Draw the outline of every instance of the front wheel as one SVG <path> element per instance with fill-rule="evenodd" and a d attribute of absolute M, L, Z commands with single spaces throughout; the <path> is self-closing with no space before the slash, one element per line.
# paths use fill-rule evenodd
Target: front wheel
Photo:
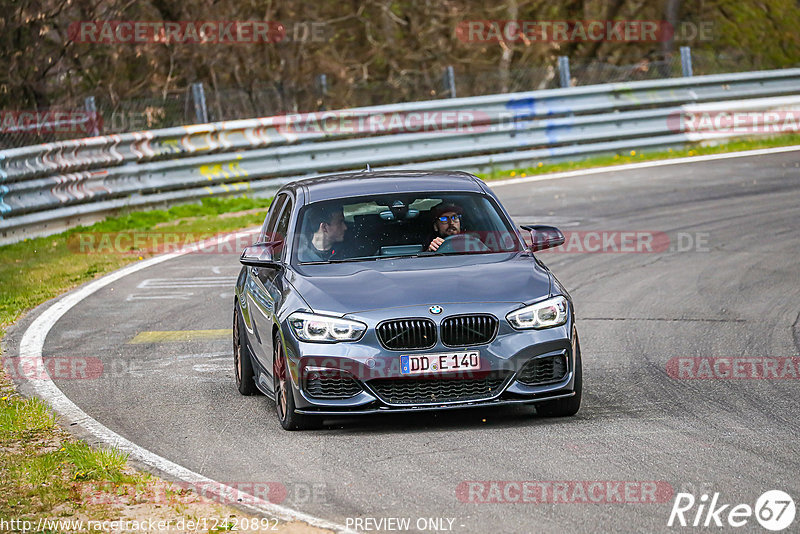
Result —
<path fill-rule="evenodd" d="M 538 403 L 535 405 L 537 414 L 546 417 L 566 417 L 575 415 L 579 411 L 582 395 L 582 362 L 579 341 L 577 335 L 577 330 L 574 333 L 575 346 L 574 344 L 575 361 L 574 396 L 568 398 Z"/>
<path fill-rule="evenodd" d="M 286 430 L 300 430 L 319 427 L 322 420 L 318 417 L 295 413 L 295 404 L 291 377 L 281 340 L 277 335 L 274 341 L 273 379 L 276 409 L 280 425 Z"/>

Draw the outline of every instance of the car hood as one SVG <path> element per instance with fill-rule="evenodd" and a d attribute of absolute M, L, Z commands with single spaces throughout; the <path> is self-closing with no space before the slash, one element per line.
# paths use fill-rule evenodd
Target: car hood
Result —
<path fill-rule="evenodd" d="M 288 279 L 314 311 L 346 314 L 393 307 L 474 302 L 506 302 L 523 303 L 549 296 L 551 284 L 549 273 L 528 254 L 508 254 L 441 256 L 316 265 L 299 265 Z"/>

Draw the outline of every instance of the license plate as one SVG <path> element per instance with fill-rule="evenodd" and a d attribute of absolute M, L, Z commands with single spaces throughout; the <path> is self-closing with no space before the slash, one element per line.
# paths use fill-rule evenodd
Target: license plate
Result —
<path fill-rule="evenodd" d="M 480 359 L 478 351 L 465 351 L 467 352 L 410 355 L 401 355 L 401 374 L 408 375 L 431 373 L 443 373 L 460 371 L 479 370 L 481 366 Z"/>

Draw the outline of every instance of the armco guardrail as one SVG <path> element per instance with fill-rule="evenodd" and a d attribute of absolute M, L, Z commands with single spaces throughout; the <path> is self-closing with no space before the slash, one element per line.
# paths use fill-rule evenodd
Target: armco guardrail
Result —
<path fill-rule="evenodd" d="M 687 130 L 681 117 L 698 110 L 786 110 L 800 107 L 800 69 L 681 78 L 421 102 L 308 114 L 251 119 L 90 138 L 0 151 L 0 244 L 27 236 L 52 232 L 127 206 L 140 207 L 238 191 L 271 191 L 292 178 L 363 167 L 367 162 L 375 167 L 485 170 L 622 150 L 672 147 L 735 134 Z"/>

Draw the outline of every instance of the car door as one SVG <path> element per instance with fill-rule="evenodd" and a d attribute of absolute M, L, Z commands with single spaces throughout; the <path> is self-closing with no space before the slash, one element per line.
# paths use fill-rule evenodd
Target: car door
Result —
<path fill-rule="evenodd" d="M 247 328 L 247 335 L 253 356 L 262 364 L 266 360 L 263 356 L 262 340 L 254 319 L 264 313 L 264 298 L 261 284 L 257 284 L 259 270 L 248 266 L 244 268 L 246 272 L 244 287 L 244 296 L 242 306 L 243 315 Z M 266 217 L 257 242 L 270 241 L 284 206 L 289 197 L 288 193 L 282 193 L 274 200 Z"/>
<path fill-rule="evenodd" d="M 282 269 L 250 267 L 248 290 L 248 296 L 254 309 L 251 313 L 253 324 L 254 335 L 257 339 L 258 348 L 253 352 L 259 364 L 271 377 L 273 354 L 273 326 L 277 321 L 274 315 L 282 300 L 283 290 L 283 282 Z M 280 214 L 266 229 L 264 237 L 267 241 L 284 243 L 292 216 L 293 199 L 287 194 L 285 200 L 281 199 Z M 281 246 L 275 251 L 279 254 L 275 257 L 283 263 L 286 247 Z M 272 389 L 272 381 L 268 380 L 266 384 L 261 384 Z"/>

